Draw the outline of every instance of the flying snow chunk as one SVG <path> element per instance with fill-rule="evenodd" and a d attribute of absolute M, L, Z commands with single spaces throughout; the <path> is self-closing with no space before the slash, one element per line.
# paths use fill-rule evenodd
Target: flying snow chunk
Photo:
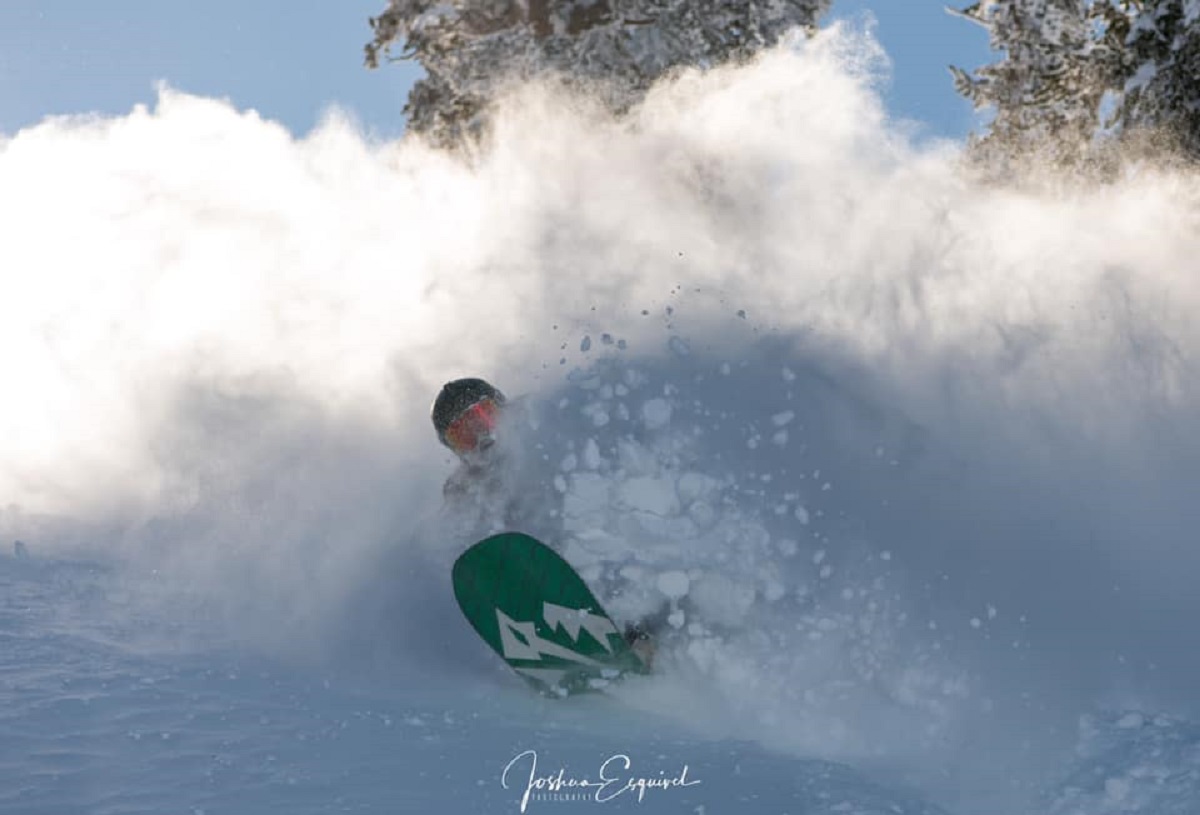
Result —
<path fill-rule="evenodd" d="M 628 509 L 645 512 L 662 517 L 671 517 L 679 513 L 679 505 L 674 483 L 671 479 L 642 476 L 628 479 L 620 483 L 616 490 L 616 495 L 621 504 Z"/>
<path fill-rule="evenodd" d="M 672 409 L 665 399 L 658 398 L 650 400 L 643 404 L 641 411 L 643 423 L 648 430 L 658 430 L 669 424 L 672 413 Z"/>
<path fill-rule="evenodd" d="M 1135 713 L 1128 713 L 1116 722 L 1116 727 L 1122 729 L 1139 729 L 1145 725 L 1145 719 L 1141 714 Z"/>
<path fill-rule="evenodd" d="M 686 573 L 679 571 L 670 571 L 660 574 L 657 579 L 656 585 L 660 592 L 673 600 L 677 600 L 688 594 L 690 587 L 690 581 Z"/>
<path fill-rule="evenodd" d="M 772 418 L 772 423 L 777 427 L 784 427 L 795 419 L 795 411 L 784 411 L 774 415 Z"/>
<path fill-rule="evenodd" d="M 763 579 L 763 595 L 768 602 L 775 602 L 782 598 L 786 593 L 786 589 L 782 582 L 772 577 L 767 577 Z"/>
<path fill-rule="evenodd" d="M 583 353 L 587 353 L 591 350 L 592 341 L 590 335 L 588 336 L 584 336 L 581 342 L 580 347 L 580 351 Z"/>
<path fill-rule="evenodd" d="M 1106 780 L 1104 784 L 1107 802 L 1111 804 L 1119 804 L 1129 797 L 1132 787 L 1131 782 L 1125 779 L 1113 777 Z"/>
<path fill-rule="evenodd" d="M 594 439 L 589 438 L 585 444 L 582 453 L 582 459 L 584 467 L 590 470 L 597 470 L 601 465 L 603 460 L 599 450 L 598 445 Z"/>
<path fill-rule="evenodd" d="M 691 352 L 690 345 L 684 340 L 677 336 L 672 336 L 668 341 L 668 348 L 674 354 L 679 357 L 684 357 L 689 356 Z"/>
<path fill-rule="evenodd" d="M 803 525 L 808 525 L 810 521 L 810 517 L 807 509 L 803 506 L 797 506 L 794 515 Z"/>
<path fill-rule="evenodd" d="M 601 403 L 592 403 L 582 410 L 583 414 L 591 419 L 593 426 L 598 427 L 603 427 L 609 424 L 611 418 L 609 413 Z"/>

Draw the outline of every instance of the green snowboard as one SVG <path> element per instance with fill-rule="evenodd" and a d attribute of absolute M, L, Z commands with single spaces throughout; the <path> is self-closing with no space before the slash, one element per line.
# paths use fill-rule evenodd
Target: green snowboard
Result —
<path fill-rule="evenodd" d="M 577 572 L 553 550 L 526 534 L 504 533 L 484 539 L 467 550 L 455 562 L 452 573 L 455 596 L 469 622 L 491 648 L 538 690 L 558 697 L 603 688 L 626 673 L 648 673 L 647 667 L 628 644 Z"/>

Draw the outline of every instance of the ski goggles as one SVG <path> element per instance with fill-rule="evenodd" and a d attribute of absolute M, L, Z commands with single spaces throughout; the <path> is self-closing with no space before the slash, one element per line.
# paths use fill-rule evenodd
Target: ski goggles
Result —
<path fill-rule="evenodd" d="M 450 448 L 460 455 L 481 450 L 491 445 L 495 428 L 499 420 L 500 406 L 496 401 L 490 398 L 485 398 L 467 408 L 447 426 L 442 439 Z"/>

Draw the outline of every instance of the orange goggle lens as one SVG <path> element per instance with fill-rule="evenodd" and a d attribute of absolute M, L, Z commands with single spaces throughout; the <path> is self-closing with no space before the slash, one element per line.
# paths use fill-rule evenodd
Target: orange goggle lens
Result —
<path fill-rule="evenodd" d="M 479 450 L 492 440 L 494 430 L 498 420 L 500 409 L 498 404 L 493 399 L 485 399 L 472 405 L 461 413 L 446 429 L 444 436 L 447 445 L 459 454 Z"/>

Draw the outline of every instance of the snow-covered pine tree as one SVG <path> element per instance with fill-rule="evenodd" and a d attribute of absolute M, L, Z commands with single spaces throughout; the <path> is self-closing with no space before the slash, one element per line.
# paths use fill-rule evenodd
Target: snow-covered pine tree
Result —
<path fill-rule="evenodd" d="M 1130 134 L 1141 129 L 1166 136 L 1171 145 L 1194 160 L 1200 160 L 1200 0 L 1141 0 L 1127 41 L 1129 66 L 1118 117 L 1123 133 Z"/>
<path fill-rule="evenodd" d="M 1200 0 L 982 0 L 959 13 L 988 28 L 993 48 L 1006 52 L 1004 58 L 971 74 L 953 67 L 957 89 L 980 107 L 992 108 L 996 116 L 984 136 L 972 139 L 975 155 L 1002 173 L 1016 162 L 1029 160 L 1074 166 L 1113 157 L 1112 147 L 1132 148 L 1135 156 L 1165 150 L 1200 161 Z"/>
<path fill-rule="evenodd" d="M 1101 125 L 1101 102 L 1122 73 L 1127 18 L 1107 2 L 1089 4 L 1083 0 L 980 0 L 958 14 L 989 29 L 991 47 L 1006 54 L 1001 60 L 978 69 L 973 75 L 953 66 L 956 88 L 979 108 L 990 108 L 995 114 L 986 134 L 972 139 L 973 152 L 999 173 L 1023 161 L 1072 166 L 1089 155 L 1091 142 Z"/>
<path fill-rule="evenodd" d="M 389 0 L 387 10 L 370 21 L 375 37 L 366 47 L 367 66 L 376 67 L 382 59 L 417 59 L 427 74 L 414 88 L 405 107 L 409 128 L 442 146 L 458 145 L 485 129 L 486 108 L 509 80 L 551 75 L 599 94 L 613 111 L 623 111 L 638 101 L 655 80 L 678 66 L 710 66 L 745 57 L 776 43 L 786 31 L 800 26 L 812 30 L 819 15 L 829 7 L 831 0 L 439 0 Z"/>

